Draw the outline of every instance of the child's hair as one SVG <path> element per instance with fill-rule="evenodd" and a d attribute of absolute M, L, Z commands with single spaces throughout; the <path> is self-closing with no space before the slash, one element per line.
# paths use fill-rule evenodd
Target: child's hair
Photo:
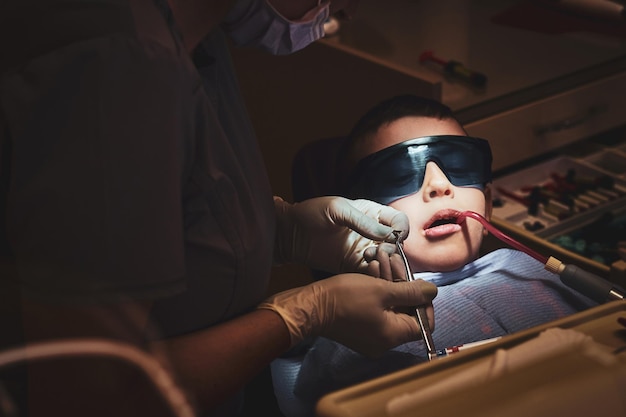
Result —
<path fill-rule="evenodd" d="M 352 141 L 370 134 L 376 133 L 381 126 L 387 124 L 404 117 L 421 117 L 434 118 L 442 120 L 447 119 L 454 119 L 453 113 L 449 107 L 435 100 L 410 94 L 406 94 L 393 97 L 381 102 L 369 110 L 359 119 L 350 132 L 349 137 Z"/>
<path fill-rule="evenodd" d="M 405 94 L 392 97 L 379 103 L 366 112 L 356 123 L 342 145 L 338 152 L 337 159 L 336 179 L 342 189 L 347 188 L 345 182 L 350 172 L 358 162 L 357 153 L 359 147 L 364 145 L 364 140 L 376 134 L 381 127 L 405 117 L 423 117 L 444 120 L 449 119 L 456 120 L 451 109 L 439 101 L 411 94 Z"/>

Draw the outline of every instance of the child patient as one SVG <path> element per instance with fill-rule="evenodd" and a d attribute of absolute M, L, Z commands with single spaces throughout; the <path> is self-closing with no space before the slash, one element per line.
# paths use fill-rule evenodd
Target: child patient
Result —
<path fill-rule="evenodd" d="M 435 101 L 411 95 L 402 95 L 384 101 L 367 112 L 353 128 L 338 159 L 337 178 L 346 196 L 373 200 L 405 212 L 410 220 L 410 233 L 404 244 L 404 250 L 416 278 L 432 281 L 438 286 L 438 295 L 433 301 L 435 316 L 434 342 L 437 349 L 445 348 L 513 333 L 587 309 L 596 303 L 562 284 L 559 277 L 544 270 L 543 264 L 523 252 L 511 249 L 498 249 L 479 258 L 482 239 L 487 233 L 479 222 L 469 218 L 461 224 L 455 223 L 459 213 L 466 210 L 474 211 L 489 219 L 491 214 L 491 151 L 486 140 L 468 137 L 447 106 Z M 318 338 L 292 356 L 279 359 L 272 364 L 274 387 L 281 410 L 287 417 L 314 416 L 316 401 L 329 392 L 428 360 L 423 341 L 415 341 L 394 349 L 377 359 L 368 359 L 330 340 Z M 369 258 L 371 274 L 391 280 L 389 258 L 381 255 L 380 260 Z"/>

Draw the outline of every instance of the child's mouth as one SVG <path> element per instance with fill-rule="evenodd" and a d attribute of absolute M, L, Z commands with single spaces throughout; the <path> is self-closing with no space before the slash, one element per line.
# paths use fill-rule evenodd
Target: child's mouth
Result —
<path fill-rule="evenodd" d="M 456 218 L 443 218 L 445 219 L 440 219 L 433 222 L 428 228 L 432 228 L 447 224 L 456 224 Z"/>
<path fill-rule="evenodd" d="M 446 236 L 461 230 L 461 226 L 457 222 L 460 212 L 456 210 L 446 209 L 438 212 L 427 222 L 424 228 L 425 237 L 441 237 Z"/>

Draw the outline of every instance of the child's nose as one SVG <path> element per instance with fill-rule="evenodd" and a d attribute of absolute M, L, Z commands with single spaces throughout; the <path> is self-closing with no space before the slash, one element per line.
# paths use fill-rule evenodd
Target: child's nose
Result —
<path fill-rule="evenodd" d="M 447 196 L 451 198 L 454 194 L 452 185 L 444 173 L 435 162 L 428 162 L 426 166 L 423 187 L 424 197 L 428 199 Z"/>

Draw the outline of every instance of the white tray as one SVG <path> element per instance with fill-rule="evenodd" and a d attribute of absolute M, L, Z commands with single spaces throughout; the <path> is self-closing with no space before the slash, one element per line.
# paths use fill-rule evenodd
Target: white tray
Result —
<path fill-rule="evenodd" d="M 575 355 L 568 354 L 509 374 L 494 381 L 475 384 L 455 392 L 445 399 L 437 398 L 423 400 L 412 409 L 391 416 L 387 411 L 387 404 L 402 395 L 416 392 L 433 384 L 452 380 L 459 372 L 488 361 L 498 349 L 508 349 L 535 338 L 544 330 L 556 327 L 576 330 L 592 337 L 594 341 L 613 349 L 623 348 L 626 344 L 626 329 L 617 322 L 618 317 L 626 317 L 626 301 L 614 301 L 577 314 L 521 332 L 507 336 L 493 343 L 483 345 L 423 364 L 419 365 L 328 394 L 317 403 L 317 417 L 403 417 L 413 416 L 446 417 L 461 415 L 465 417 L 494 417 L 559 415 L 578 416 L 622 416 L 626 405 L 623 400 L 626 389 L 626 353 L 615 355 L 617 363 L 602 366 Z M 622 382 L 615 386 L 614 381 L 620 378 Z M 572 405 L 579 407 L 572 413 Z M 585 394 L 575 393 L 583 389 Z"/>

